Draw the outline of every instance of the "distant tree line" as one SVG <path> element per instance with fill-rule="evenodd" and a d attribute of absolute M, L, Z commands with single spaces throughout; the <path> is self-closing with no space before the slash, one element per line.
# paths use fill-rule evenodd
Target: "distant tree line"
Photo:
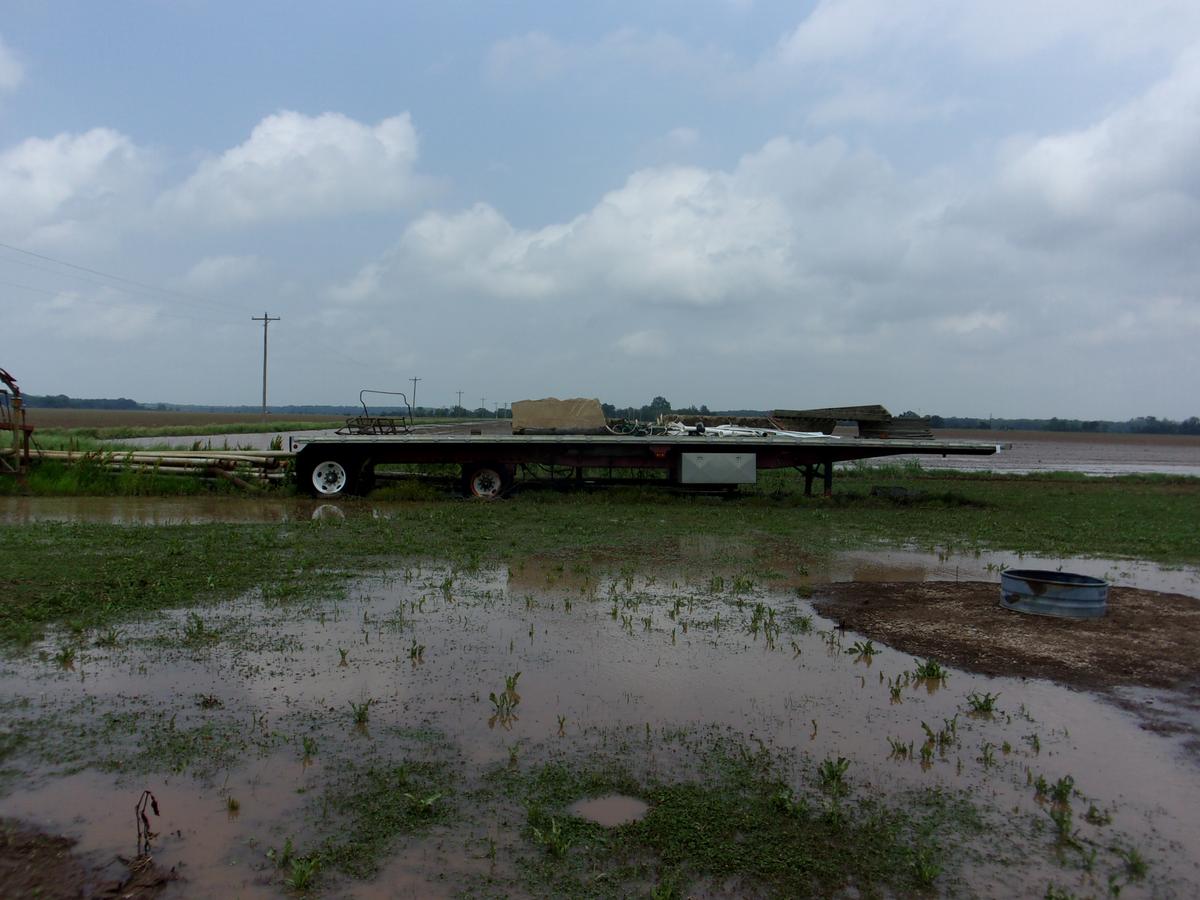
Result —
<path fill-rule="evenodd" d="M 92 399 L 84 398 L 73 398 L 61 394 L 59 395 L 23 395 L 24 404 L 30 408 L 104 409 L 127 410 L 142 408 L 140 404 L 129 398 L 96 398 Z"/>
<path fill-rule="evenodd" d="M 1024 419 L 957 417 L 932 415 L 930 419 L 930 427 L 935 428 L 1015 430 L 1092 433 L 1176 434 L 1200 435 L 1200 417 L 1193 416 L 1181 421 L 1150 416 L 1144 416 L 1121 421 L 1062 419 L 1055 417 L 1048 419 Z"/>

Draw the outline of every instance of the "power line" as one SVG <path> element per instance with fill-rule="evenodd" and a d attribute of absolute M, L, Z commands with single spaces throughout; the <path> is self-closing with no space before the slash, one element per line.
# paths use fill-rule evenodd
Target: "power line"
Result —
<path fill-rule="evenodd" d="M 52 297 L 61 296 L 64 292 L 60 290 L 52 290 L 0 279 L 0 285 L 41 294 Z M 165 312 L 155 309 L 153 315 L 162 317 L 182 319 L 200 322 L 208 322 L 219 321 L 210 318 L 206 319 L 175 312 Z M 89 302 L 95 304 L 112 308 L 121 308 L 120 304 L 107 300 L 95 298 L 88 298 Z"/>
<path fill-rule="evenodd" d="M 116 275 L 17 247 L 0 241 L 0 247 L 31 257 L 49 262 L 75 270 L 137 287 L 155 293 L 178 297 L 193 302 L 235 310 L 234 306 L 183 292 L 152 285 L 122 276 Z M 23 265 L 20 260 L 9 260 Z"/>

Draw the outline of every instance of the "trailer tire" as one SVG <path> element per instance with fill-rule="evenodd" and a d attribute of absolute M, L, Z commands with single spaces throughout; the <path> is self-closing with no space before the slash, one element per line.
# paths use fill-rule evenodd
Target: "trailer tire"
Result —
<path fill-rule="evenodd" d="M 511 469 L 505 466 L 493 463 L 465 464 L 463 470 L 464 494 L 469 497 L 490 501 L 500 498 L 511 488 L 513 479 Z"/>
<path fill-rule="evenodd" d="M 327 457 L 317 461 L 307 470 L 304 480 L 308 489 L 314 497 L 327 499 L 345 496 L 353 493 L 355 485 L 355 467 L 346 458 Z"/>

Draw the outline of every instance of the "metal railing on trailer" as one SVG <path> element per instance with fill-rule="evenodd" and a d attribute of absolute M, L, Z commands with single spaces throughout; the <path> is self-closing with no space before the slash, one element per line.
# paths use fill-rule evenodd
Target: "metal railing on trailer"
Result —
<path fill-rule="evenodd" d="M 338 435 L 394 435 L 411 433 L 414 413 L 404 392 L 385 391 L 366 389 L 360 391 L 360 403 L 364 413 L 360 416 L 347 417 L 345 425 L 336 430 Z M 407 413 L 380 415 L 372 415 L 365 401 L 366 393 L 401 397 Z"/>

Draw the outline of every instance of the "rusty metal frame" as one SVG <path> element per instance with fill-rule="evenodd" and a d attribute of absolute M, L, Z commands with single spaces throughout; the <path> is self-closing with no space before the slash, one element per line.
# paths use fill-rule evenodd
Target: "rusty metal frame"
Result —
<path fill-rule="evenodd" d="M 30 439 L 34 428 L 27 423 L 23 398 L 16 380 L 4 369 L 0 367 L 0 381 L 7 387 L 0 390 L 0 431 L 12 431 L 11 445 L 7 447 L 0 446 L 0 474 L 23 475 L 27 469 L 30 461 Z"/>

